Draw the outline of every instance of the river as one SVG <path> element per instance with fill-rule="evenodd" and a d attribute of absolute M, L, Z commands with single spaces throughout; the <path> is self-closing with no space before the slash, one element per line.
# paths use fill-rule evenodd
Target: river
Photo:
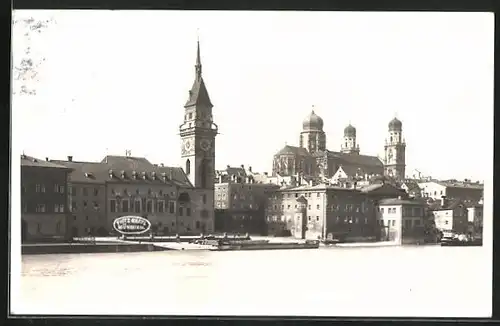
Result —
<path fill-rule="evenodd" d="M 22 256 L 20 285 L 11 290 L 20 289 L 18 296 L 12 299 L 12 312 L 22 314 L 55 314 L 200 315 L 285 315 L 308 316 L 374 316 L 487 317 L 491 310 L 491 270 L 485 269 L 485 257 L 483 247 L 455 247 L 421 246 L 416 247 L 342 248 L 321 248 L 317 250 L 244 251 L 238 252 L 178 251 L 135 253 L 39 255 Z"/>

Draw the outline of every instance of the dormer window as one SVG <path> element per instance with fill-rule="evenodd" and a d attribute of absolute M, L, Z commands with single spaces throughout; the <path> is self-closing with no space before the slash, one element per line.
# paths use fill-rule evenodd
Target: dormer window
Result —
<path fill-rule="evenodd" d="M 123 169 L 121 172 L 121 177 L 124 178 L 125 178 L 125 172 Z"/>
<path fill-rule="evenodd" d="M 147 178 L 146 172 L 142 172 L 142 177 L 145 181 Z"/>
<path fill-rule="evenodd" d="M 156 180 L 156 172 L 152 172 L 151 175 L 153 180 Z"/>
<path fill-rule="evenodd" d="M 114 174 L 113 175 L 113 171 L 111 168 L 108 172 L 110 178 L 112 179 Z"/>

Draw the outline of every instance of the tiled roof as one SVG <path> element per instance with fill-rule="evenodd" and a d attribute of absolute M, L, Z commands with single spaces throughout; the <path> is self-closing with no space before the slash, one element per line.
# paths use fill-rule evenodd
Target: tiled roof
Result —
<path fill-rule="evenodd" d="M 403 180 L 403 184 L 405 184 L 408 189 L 408 191 L 420 191 L 420 188 L 417 181 L 408 179 L 404 181 Z"/>
<path fill-rule="evenodd" d="M 453 199 L 451 200 L 446 200 L 445 202 L 445 206 L 441 205 L 441 201 L 437 200 L 431 204 L 430 205 L 431 209 L 434 210 L 452 210 L 456 208 L 460 205 L 466 206 L 462 200 L 460 199 Z"/>
<path fill-rule="evenodd" d="M 56 168 L 67 169 L 68 167 L 45 160 L 43 160 L 29 156 L 23 154 L 22 156 L 21 154 L 21 166 L 30 167 L 39 167 Z"/>
<path fill-rule="evenodd" d="M 154 165 L 144 158 L 117 156 L 107 156 L 107 164 L 105 159 L 101 162 L 54 161 L 51 162 L 74 169 L 70 176 L 71 182 L 102 183 L 106 182 L 137 183 L 165 184 L 165 182 L 177 185 L 181 187 L 193 187 L 181 167 L 162 167 Z M 110 178 L 110 170 L 113 170 L 113 178 Z M 137 175 L 137 179 L 132 176 L 135 171 Z M 162 175 L 166 177 L 164 181 Z M 142 178 L 145 174 L 146 179 Z M 124 173 L 122 178 L 122 171 Z"/>
<path fill-rule="evenodd" d="M 339 159 L 351 165 L 368 166 L 377 166 L 383 168 L 383 164 L 381 160 L 376 156 L 365 155 L 359 154 L 352 154 L 330 151 L 328 151 L 328 157 L 331 157 Z"/>
<path fill-rule="evenodd" d="M 424 206 L 426 205 L 425 202 L 418 200 L 411 200 L 394 198 L 390 198 L 388 199 L 383 199 L 379 200 L 379 205 L 411 205 Z"/>
<path fill-rule="evenodd" d="M 275 156 L 279 155 L 283 155 L 288 154 L 306 156 L 310 156 L 309 152 L 304 148 L 295 146 L 285 145 L 280 151 L 275 154 Z"/>

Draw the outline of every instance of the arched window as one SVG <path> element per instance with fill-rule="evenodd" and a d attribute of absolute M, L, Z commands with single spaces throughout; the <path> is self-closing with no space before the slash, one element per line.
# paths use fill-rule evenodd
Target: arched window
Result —
<path fill-rule="evenodd" d="M 186 171 L 186 174 L 190 174 L 190 167 L 191 169 L 190 165 L 190 161 L 188 158 L 186 161 L 186 169 L 185 167 Z"/>

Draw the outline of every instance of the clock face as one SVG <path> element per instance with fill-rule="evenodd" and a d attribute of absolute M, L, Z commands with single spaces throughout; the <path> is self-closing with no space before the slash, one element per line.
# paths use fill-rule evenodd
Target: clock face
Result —
<path fill-rule="evenodd" d="M 208 151 L 210 149 L 211 145 L 211 144 L 210 140 L 206 139 L 202 139 L 200 142 L 200 148 L 204 151 Z"/>

